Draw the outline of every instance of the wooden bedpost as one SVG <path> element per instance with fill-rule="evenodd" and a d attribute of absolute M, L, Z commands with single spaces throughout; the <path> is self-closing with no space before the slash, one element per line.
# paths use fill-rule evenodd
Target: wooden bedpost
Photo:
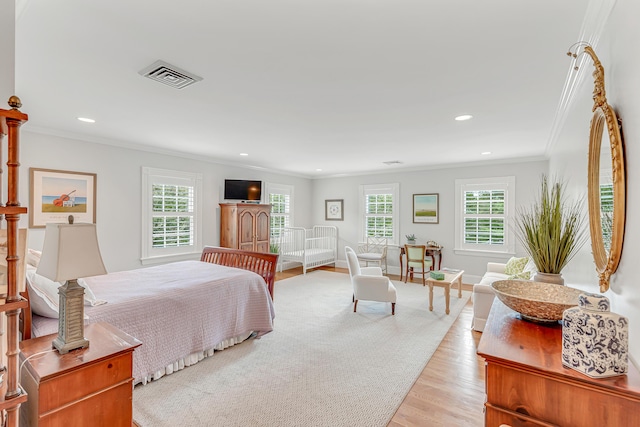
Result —
<path fill-rule="evenodd" d="M 7 359 L 5 371 L 6 393 L 0 400 L 0 409 L 6 413 L 6 425 L 10 427 L 17 427 L 19 423 L 19 408 L 27 399 L 26 393 L 21 388 L 19 382 L 19 321 L 18 317 L 21 310 L 27 308 L 27 302 L 19 295 L 18 280 L 18 266 L 20 259 L 18 252 L 18 223 L 21 215 L 27 213 L 27 209 L 21 206 L 18 200 L 19 186 L 19 127 L 28 120 L 28 116 L 20 111 L 21 103 L 19 97 L 13 96 L 9 100 L 10 110 L 0 110 L 0 140 L 7 134 L 7 150 L 8 154 L 7 165 L 7 199 L 6 206 L 0 206 L 0 214 L 4 215 L 7 226 L 7 293 L 0 305 L 0 311 L 6 316 L 7 324 L 7 347 L 6 351 Z"/>

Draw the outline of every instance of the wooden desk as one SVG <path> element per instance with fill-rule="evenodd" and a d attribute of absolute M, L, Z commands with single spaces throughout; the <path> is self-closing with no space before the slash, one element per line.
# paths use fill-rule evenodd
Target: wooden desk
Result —
<path fill-rule="evenodd" d="M 97 323 L 85 326 L 85 337 L 91 342 L 88 348 L 75 350 L 63 355 L 52 349 L 52 342 L 56 334 L 26 340 L 20 343 L 20 361 L 24 364 L 21 375 L 23 387 L 29 394 L 28 401 L 21 406 L 20 425 L 32 427 L 60 426 L 71 427 L 129 427 L 133 426 L 132 413 L 132 381 L 133 352 L 142 342 L 106 323 Z"/>
<path fill-rule="evenodd" d="M 443 246 L 427 246 L 426 251 L 426 255 L 431 257 L 432 263 L 431 270 L 433 270 L 436 264 L 435 256 L 439 257 L 438 258 L 438 270 L 442 269 L 441 268 L 442 260 L 442 252 Z M 399 257 L 400 271 L 400 281 L 402 281 L 403 275 L 403 259 L 405 255 L 405 248 L 403 244 L 399 246 L 400 253 Z"/>
<path fill-rule="evenodd" d="M 593 379 L 562 365 L 562 328 L 560 324 L 543 325 L 521 320 L 518 314 L 496 299 L 493 305 L 477 351 L 486 361 L 486 385 L 485 426 L 499 426 L 503 424 L 514 427 L 529 426 L 640 426 L 640 373 L 630 362 L 628 374 L 602 379 Z"/>

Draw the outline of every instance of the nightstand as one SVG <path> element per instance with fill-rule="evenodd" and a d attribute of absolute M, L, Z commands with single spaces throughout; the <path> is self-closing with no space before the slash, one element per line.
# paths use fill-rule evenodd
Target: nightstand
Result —
<path fill-rule="evenodd" d="M 75 350 L 63 355 L 52 349 L 52 342 L 57 333 L 20 342 L 21 383 L 28 395 L 28 401 L 21 405 L 20 421 L 22 426 L 39 427 L 51 427 L 55 426 L 76 427 L 88 426 L 97 427 L 130 427 L 134 425 L 132 418 L 133 366 L 133 352 L 142 342 L 107 323 L 98 323 L 85 326 L 85 337 L 91 342 L 88 348 Z"/>

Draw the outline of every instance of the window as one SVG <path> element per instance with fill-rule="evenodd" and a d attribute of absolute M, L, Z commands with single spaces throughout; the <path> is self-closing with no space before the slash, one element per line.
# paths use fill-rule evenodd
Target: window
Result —
<path fill-rule="evenodd" d="M 513 214 L 513 204 L 509 199 L 509 193 L 515 191 L 515 177 L 498 177 L 496 178 L 472 179 L 456 180 L 456 250 L 510 253 L 514 253 L 514 243 L 511 231 L 508 226 Z"/>
<path fill-rule="evenodd" d="M 276 243 L 281 233 L 283 228 L 293 226 L 293 186 L 289 185 L 267 183 L 266 185 L 269 202 L 272 206 L 271 213 L 271 222 L 270 226 L 271 240 L 272 243 Z"/>
<path fill-rule="evenodd" d="M 144 167 L 142 171 L 143 191 L 142 250 L 142 264 L 162 262 L 193 258 L 195 254 L 200 254 L 200 200 L 202 181 L 201 174 L 148 168 Z"/>
<path fill-rule="evenodd" d="M 613 183 L 607 184 L 600 184 L 600 209 L 603 243 L 606 251 L 609 252 L 611 247 L 613 222 L 613 214 L 614 196 Z"/>
<path fill-rule="evenodd" d="M 399 184 L 396 183 L 392 184 L 366 185 L 360 185 L 360 217 L 362 218 L 361 233 L 360 237 L 361 241 L 366 241 L 367 236 L 379 236 L 386 237 L 389 243 L 398 243 L 398 214 Z"/>

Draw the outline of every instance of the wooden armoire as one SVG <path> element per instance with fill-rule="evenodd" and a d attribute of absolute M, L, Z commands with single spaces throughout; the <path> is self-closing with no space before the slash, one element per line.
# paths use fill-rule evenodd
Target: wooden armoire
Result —
<path fill-rule="evenodd" d="M 220 217 L 220 246 L 230 248 L 266 253 L 270 252 L 270 220 L 271 204 L 220 203 L 220 208 L 221 212 Z"/>

